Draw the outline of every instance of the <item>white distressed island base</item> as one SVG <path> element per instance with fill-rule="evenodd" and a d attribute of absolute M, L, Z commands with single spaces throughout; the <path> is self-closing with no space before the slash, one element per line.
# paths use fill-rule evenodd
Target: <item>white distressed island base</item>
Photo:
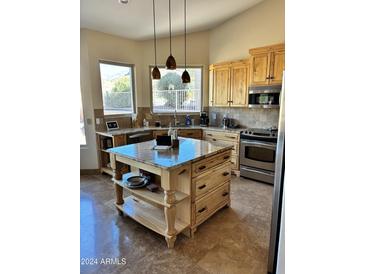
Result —
<path fill-rule="evenodd" d="M 148 228 L 165 237 L 168 247 L 173 249 L 177 234 L 182 233 L 189 237 L 193 237 L 198 226 L 223 207 L 230 206 L 231 154 L 232 146 L 224 146 L 214 145 L 206 141 L 187 138 L 180 138 L 180 148 L 163 151 L 152 150 L 156 141 L 150 141 L 113 148 L 109 150 L 111 166 L 113 170 L 113 179 L 115 186 L 116 197 L 115 206 L 120 213 L 128 216 Z M 161 190 L 157 192 L 151 192 L 145 188 L 139 189 L 129 189 L 126 184 L 127 177 L 138 175 L 140 169 L 153 173 L 161 180 Z M 131 172 L 122 175 L 119 167 L 123 164 L 130 165 Z"/>

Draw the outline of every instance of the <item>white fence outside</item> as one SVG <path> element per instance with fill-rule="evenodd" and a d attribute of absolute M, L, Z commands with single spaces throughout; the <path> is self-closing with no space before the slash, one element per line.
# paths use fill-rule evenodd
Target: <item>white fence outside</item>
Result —
<path fill-rule="evenodd" d="M 176 112 L 199 112 L 201 107 L 201 89 L 189 89 L 185 90 L 153 90 L 153 112 L 174 112 L 176 109 Z"/>

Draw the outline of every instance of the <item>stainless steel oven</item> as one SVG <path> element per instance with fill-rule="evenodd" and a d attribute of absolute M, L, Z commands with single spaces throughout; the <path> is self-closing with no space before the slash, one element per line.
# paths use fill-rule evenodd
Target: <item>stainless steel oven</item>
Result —
<path fill-rule="evenodd" d="M 276 141 L 277 139 L 275 130 L 269 129 L 264 130 L 260 129 L 249 129 L 241 134 L 240 159 L 240 175 L 245 177 L 273 184 L 274 180 L 275 163 L 276 153 Z"/>

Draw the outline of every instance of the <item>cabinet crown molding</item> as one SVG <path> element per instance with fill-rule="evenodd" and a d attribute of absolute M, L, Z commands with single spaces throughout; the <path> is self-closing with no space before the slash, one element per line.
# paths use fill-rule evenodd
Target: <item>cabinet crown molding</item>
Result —
<path fill-rule="evenodd" d="M 273 51 L 276 51 L 285 50 L 285 45 L 284 43 L 280 43 L 280 44 L 269 45 L 267 46 L 255 48 L 250 49 L 249 52 L 250 55 L 253 55 L 261 53 L 265 53 Z"/>

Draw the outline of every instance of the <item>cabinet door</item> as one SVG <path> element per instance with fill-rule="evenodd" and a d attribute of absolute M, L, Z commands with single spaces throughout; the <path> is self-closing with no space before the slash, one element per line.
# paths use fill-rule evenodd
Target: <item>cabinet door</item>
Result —
<path fill-rule="evenodd" d="M 231 69 L 231 94 L 230 98 L 231 102 L 231 106 L 238 107 L 247 105 L 247 100 L 248 78 L 248 64 L 244 63 L 242 63 L 237 65 L 233 65 Z"/>
<path fill-rule="evenodd" d="M 214 106 L 228 106 L 229 104 L 229 98 L 230 74 L 230 70 L 229 66 L 224 67 L 215 69 L 214 74 L 214 96 L 213 98 L 214 102 Z"/>
<path fill-rule="evenodd" d="M 214 68 L 210 66 L 209 69 L 209 106 L 213 106 L 214 105 L 214 101 L 213 96 L 215 95 L 213 94 L 214 88 Z"/>
<path fill-rule="evenodd" d="M 261 53 L 263 54 L 257 54 L 251 57 L 251 85 L 267 85 L 269 82 L 268 78 L 269 76 L 269 72 L 270 68 L 269 63 L 270 65 L 270 54 L 266 53 Z"/>
<path fill-rule="evenodd" d="M 282 82 L 282 77 L 283 71 L 285 67 L 285 52 L 283 51 L 275 51 L 277 52 L 272 52 L 271 59 L 271 72 L 270 74 L 271 78 L 270 83 L 273 84 L 281 84 Z"/>

